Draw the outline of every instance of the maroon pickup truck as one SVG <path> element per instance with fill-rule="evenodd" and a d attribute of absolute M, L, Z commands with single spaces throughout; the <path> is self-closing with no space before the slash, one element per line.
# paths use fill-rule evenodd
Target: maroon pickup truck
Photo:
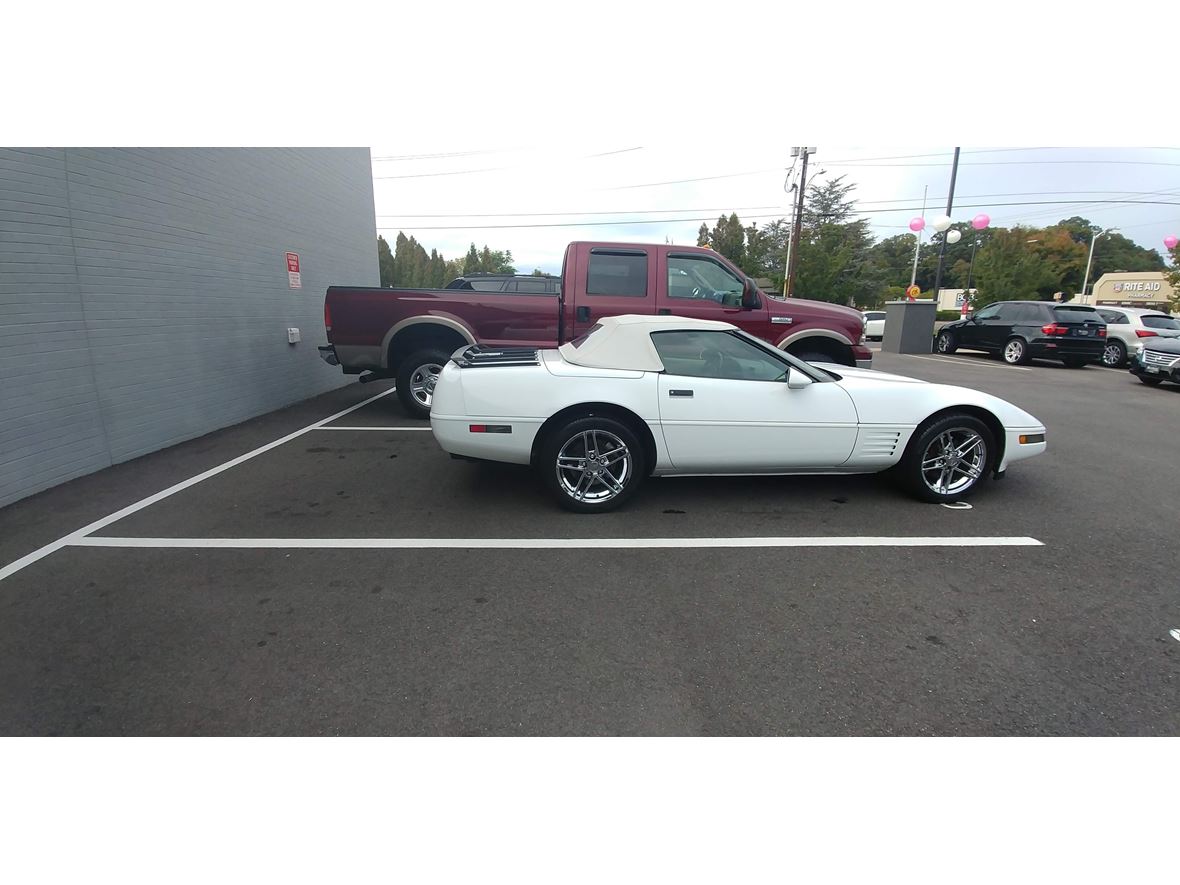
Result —
<path fill-rule="evenodd" d="M 463 346 L 478 343 L 500 346 L 556 346 L 586 332 L 599 317 L 624 314 L 667 314 L 728 322 L 805 360 L 871 368 L 871 353 L 864 345 L 864 321 L 861 312 L 831 303 L 770 297 L 730 262 L 708 248 L 665 245 L 574 242 L 566 248 L 559 294 L 519 294 L 458 290 L 329 287 L 325 301 L 325 323 L 329 344 L 319 348 L 322 357 L 348 374 L 366 373 L 360 381 L 395 377 L 398 397 L 410 415 L 428 416 L 433 385 L 450 355 Z"/>

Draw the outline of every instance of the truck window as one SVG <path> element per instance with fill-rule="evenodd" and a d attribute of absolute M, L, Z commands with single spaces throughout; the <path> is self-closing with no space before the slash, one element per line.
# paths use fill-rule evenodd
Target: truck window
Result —
<path fill-rule="evenodd" d="M 745 282 L 721 264 L 705 256 L 668 256 L 668 296 L 672 298 L 704 299 L 728 306 L 740 306 Z"/>
<path fill-rule="evenodd" d="M 546 294 L 551 291 L 546 280 L 540 279 L 520 279 L 516 281 L 516 292 L 524 294 Z"/>
<path fill-rule="evenodd" d="M 642 251 L 594 249 L 590 253 L 586 291 L 587 295 L 597 295 L 643 297 L 647 296 L 647 253 Z"/>

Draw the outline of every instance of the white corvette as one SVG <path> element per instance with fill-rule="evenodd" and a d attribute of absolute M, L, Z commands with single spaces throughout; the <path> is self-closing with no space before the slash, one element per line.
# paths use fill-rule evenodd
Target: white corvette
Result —
<path fill-rule="evenodd" d="M 668 316 L 623 316 L 602 319 L 588 333 L 556 349 L 465 347 L 453 354 L 434 387 L 430 418 L 433 435 L 444 450 L 459 458 L 534 465 L 563 506 L 582 513 L 611 510 L 630 498 L 648 475 L 702 474 L 872 473 L 891 469 L 912 493 L 929 502 L 950 502 L 962 497 L 989 473 L 1000 477 L 1011 463 L 1045 452 L 1045 428 L 1036 418 L 1004 400 L 973 390 L 844 366 L 805 363 L 725 323 Z"/>

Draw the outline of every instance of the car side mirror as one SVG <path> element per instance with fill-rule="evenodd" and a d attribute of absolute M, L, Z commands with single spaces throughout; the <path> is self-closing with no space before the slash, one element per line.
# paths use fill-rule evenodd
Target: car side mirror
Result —
<path fill-rule="evenodd" d="M 787 380 L 787 388 L 793 390 L 800 390 L 809 386 L 814 382 L 810 378 L 798 370 L 788 369 Z"/>

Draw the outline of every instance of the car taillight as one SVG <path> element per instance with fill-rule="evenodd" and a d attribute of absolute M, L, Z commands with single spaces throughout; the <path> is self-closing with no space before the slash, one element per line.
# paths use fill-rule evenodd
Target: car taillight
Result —
<path fill-rule="evenodd" d="M 325 299 L 324 308 L 324 318 L 325 330 L 330 333 L 331 330 L 331 316 L 329 303 Z"/>
<path fill-rule="evenodd" d="M 1107 333 L 1107 329 L 1104 327 L 1100 327 L 1097 332 L 1097 337 L 1106 337 Z"/>
<path fill-rule="evenodd" d="M 1158 336 L 1158 332 L 1150 329 L 1135 329 L 1136 337 L 1143 338 Z"/>
<path fill-rule="evenodd" d="M 1054 323 L 1051 323 L 1040 327 L 1043 334 L 1051 336 L 1058 335 L 1068 335 L 1068 327 Z"/>

